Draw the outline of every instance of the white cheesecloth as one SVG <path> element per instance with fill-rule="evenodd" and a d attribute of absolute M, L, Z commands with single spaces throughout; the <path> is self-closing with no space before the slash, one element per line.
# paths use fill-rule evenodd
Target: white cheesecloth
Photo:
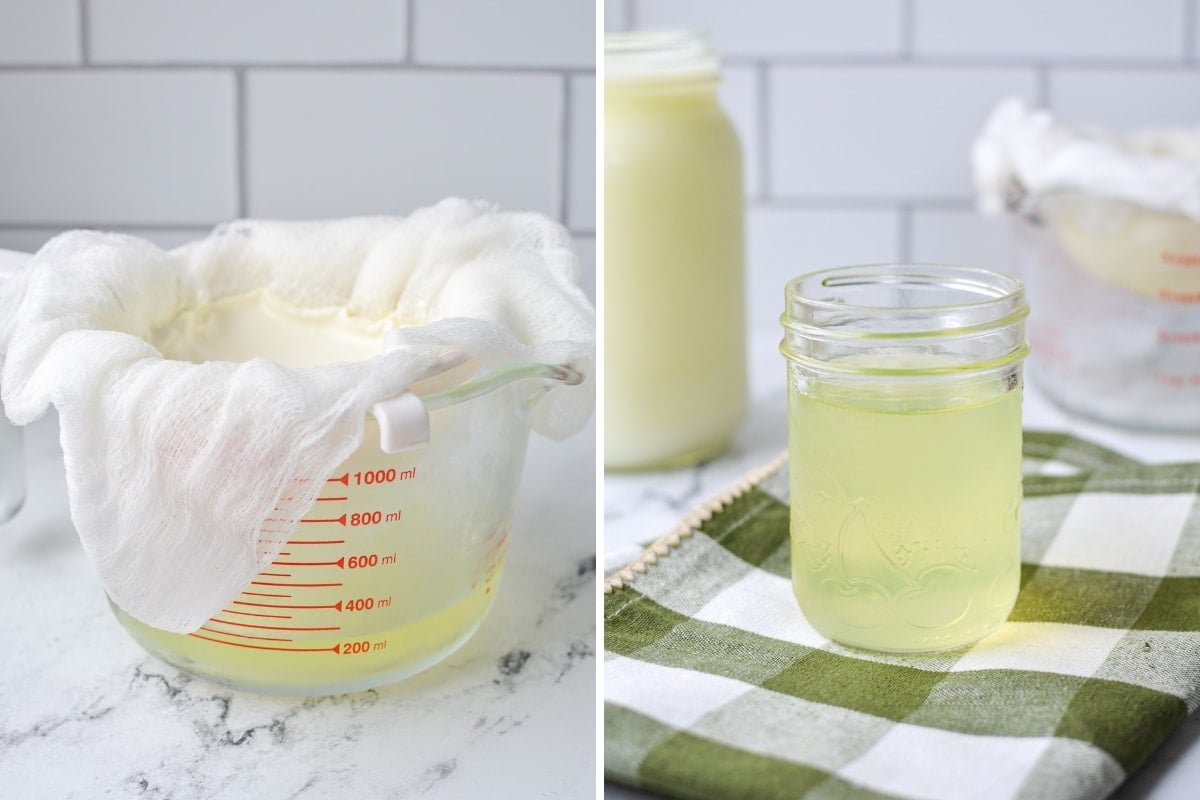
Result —
<path fill-rule="evenodd" d="M 1125 138 L 1093 128 L 1074 128 L 1059 121 L 1048 111 L 1030 109 L 1021 99 L 1008 99 L 996 107 L 973 146 L 972 160 L 980 210 L 990 214 L 1001 213 L 1011 200 L 1062 190 L 1075 190 L 1096 196 L 1124 200 L 1149 208 L 1177 212 L 1200 221 L 1200 129 L 1149 129 Z"/>
<path fill-rule="evenodd" d="M 450 199 L 405 217 L 372 217 L 313 222 L 234 221 L 201 240 L 167 252 L 136 237 L 85 231 L 66 232 L 45 244 L 0 300 L 0 347 L 6 354 L 0 383 L 6 414 L 17 425 L 28 424 L 54 405 L 58 411 L 72 520 L 109 596 L 127 613 L 154 627 L 181 633 L 194 630 L 233 599 L 279 551 L 334 469 L 360 445 L 366 414 L 374 403 L 400 394 L 448 350 L 466 352 L 485 366 L 521 361 L 569 364 L 587 377 L 581 385 L 554 387 L 533 410 L 532 427 L 541 434 L 560 439 L 581 427 L 592 414 L 595 311 L 577 285 L 579 266 L 568 232 L 540 215 L 502 213 L 483 203 Z M 364 361 L 291 370 L 265 359 L 197 364 L 166 359 L 148 340 L 152 331 L 186 310 L 257 291 L 298 309 L 340 309 L 356 317 L 400 319 L 401 327 L 389 337 L 401 346 Z"/>

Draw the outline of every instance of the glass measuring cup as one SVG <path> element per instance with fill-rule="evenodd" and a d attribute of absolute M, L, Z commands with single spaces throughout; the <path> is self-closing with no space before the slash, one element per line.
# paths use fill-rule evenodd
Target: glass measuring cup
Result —
<path fill-rule="evenodd" d="M 237 598 L 199 630 L 189 634 L 168 633 L 139 622 L 114 605 L 117 618 L 144 648 L 167 662 L 235 688 L 278 694 L 325 694 L 370 688 L 415 674 L 446 658 L 473 634 L 492 605 L 503 567 L 530 424 L 528 412 L 551 384 L 578 384 L 583 376 L 566 366 L 522 363 L 499 369 L 421 398 L 430 416 L 430 443 L 419 449 L 392 455 L 381 451 L 379 423 L 368 417 L 362 445 L 335 472 L 278 557 Z"/>
<path fill-rule="evenodd" d="M 24 439 L 22 430 L 12 425 L 0 409 L 0 524 L 14 516 L 24 503 L 27 490 L 27 481 L 24 450 Z M 24 265 L 27 256 L 0 249 L 0 305 L 4 305 L 4 293 L 9 290 L 9 283 Z"/>
<path fill-rule="evenodd" d="M 1014 224 L 1019 266 L 1037 310 L 1030 320 L 1031 370 L 1037 384 L 1054 400 L 1070 410 L 1105 421 L 1138 427 L 1200 431 L 1200 222 L 1178 213 L 1147 208 L 1127 201 L 1075 191 L 1060 191 L 1023 199 Z"/>
<path fill-rule="evenodd" d="M 25 466 L 23 436 L 21 429 L 14 427 L 0 412 L 0 524 L 13 517 L 23 504 L 26 496 L 26 470 Z"/>

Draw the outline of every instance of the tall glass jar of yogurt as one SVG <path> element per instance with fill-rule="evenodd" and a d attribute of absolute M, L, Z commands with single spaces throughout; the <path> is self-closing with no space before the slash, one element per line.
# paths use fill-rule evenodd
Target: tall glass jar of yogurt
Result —
<path fill-rule="evenodd" d="M 606 36 L 604 281 L 606 310 L 605 349 L 605 463 L 609 469 L 644 469 L 683 466 L 716 454 L 726 446 L 745 411 L 746 381 L 743 246 L 743 201 L 741 152 L 736 133 L 718 101 L 719 70 L 715 53 L 703 38 L 693 33 L 625 33 Z"/>

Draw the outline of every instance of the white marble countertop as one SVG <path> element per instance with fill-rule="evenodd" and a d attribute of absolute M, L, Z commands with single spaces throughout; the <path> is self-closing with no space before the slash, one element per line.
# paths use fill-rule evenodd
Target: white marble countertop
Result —
<path fill-rule="evenodd" d="M 326 698 L 270 697 L 229 690 L 165 664 L 144 652 L 116 622 L 70 522 L 56 420 L 50 416 L 26 428 L 26 451 L 30 490 L 24 509 L 0 528 L 0 789 L 0 796 L 18 798 L 195 798 L 231 800 L 285 798 L 576 798 L 593 796 L 596 784 L 595 531 L 595 423 L 563 443 L 531 438 L 505 572 L 495 605 L 478 633 L 462 649 L 426 673 L 380 689 Z"/>
<path fill-rule="evenodd" d="M 777 349 L 781 333 L 770 328 L 755 332 L 750 341 L 750 411 L 730 448 L 718 458 L 691 468 L 669 472 L 609 473 L 605 474 L 605 567 L 627 562 L 640 551 L 636 544 L 654 539 L 672 529 L 681 517 L 755 467 L 767 462 L 786 448 L 787 424 L 787 399 L 784 361 Z M 1025 427 L 1069 431 L 1147 462 L 1200 461 L 1200 437 L 1140 433 L 1120 430 L 1074 418 L 1046 400 L 1031 381 L 1026 387 L 1023 410 Z M 1185 722 L 1146 765 L 1112 796 L 1121 800 L 1194 800 L 1200 785 L 1200 711 Z M 609 783 L 605 787 L 606 800 L 632 800 L 654 796 Z"/>

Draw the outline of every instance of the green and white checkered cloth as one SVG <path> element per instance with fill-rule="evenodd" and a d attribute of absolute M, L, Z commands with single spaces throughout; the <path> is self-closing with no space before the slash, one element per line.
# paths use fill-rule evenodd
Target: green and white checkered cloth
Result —
<path fill-rule="evenodd" d="M 1022 509 L 1022 585 L 1014 611 L 1002 630 L 968 649 L 932 655 L 874 655 L 834 645 L 810 627 L 799 612 L 789 583 L 787 465 L 765 470 L 662 539 L 640 561 L 607 580 L 605 600 L 605 768 L 608 779 L 678 798 L 1100 798 L 1117 788 L 1200 702 L 1200 464 L 1148 466 L 1063 434 L 1025 433 L 1025 498 Z"/>

